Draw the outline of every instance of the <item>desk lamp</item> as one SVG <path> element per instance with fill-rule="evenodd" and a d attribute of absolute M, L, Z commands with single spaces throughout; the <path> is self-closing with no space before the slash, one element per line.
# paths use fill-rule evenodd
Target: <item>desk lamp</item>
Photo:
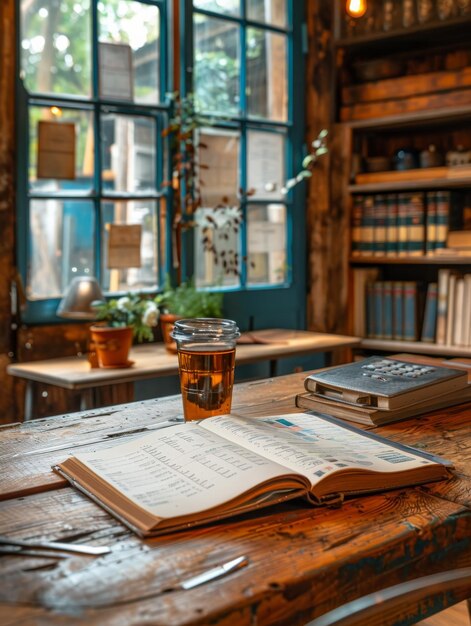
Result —
<path fill-rule="evenodd" d="M 92 302 L 99 300 L 104 300 L 104 296 L 96 278 L 89 276 L 78 276 L 73 279 L 69 285 L 57 309 L 56 314 L 60 317 L 69 319 L 94 321 L 96 313 L 91 306 Z M 88 343 L 88 357 L 91 367 L 97 367 L 95 351 L 90 341 Z"/>

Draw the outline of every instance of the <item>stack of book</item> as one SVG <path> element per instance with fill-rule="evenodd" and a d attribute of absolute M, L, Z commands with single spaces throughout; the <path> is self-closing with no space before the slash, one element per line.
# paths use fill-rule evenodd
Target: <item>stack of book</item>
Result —
<path fill-rule="evenodd" d="M 435 339 L 436 343 L 441 345 L 467 347 L 471 347 L 471 274 L 462 275 L 449 269 L 441 269 L 438 273 Z"/>
<path fill-rule="evenodd" d="M 449 191 L 407 192 L 396 193 L 355 195 L 352 210 L 352 234 L 351 253 L 352 257 L 390 256 L 395 257 L 446 254 L 454 251 L 461 254 L 467 253 L 460 250 L 464 247 L 471 254 L 471 230 L 467 230 L 469 236 L 463 240 L 463 233 L 467 228 L 466 224 L 469 201 L 466 195 L 456 195 L 452 197 Z"/>
<path fill-rule="evenodd" d="M 312 410 L 363 424 L 380 425 L 402 420 L 429 411 L 450 406 L 471 400 L 471 386 L 468 382 L 467 370 L 438 366 L 434 364 L 404 361 L 392 358 L 371 357 L 361 361 L 345 365 L 325 369 L 306 378 L 305 383 L 306 393 L 296 395 L 296 405 L 301 408 Z"/>

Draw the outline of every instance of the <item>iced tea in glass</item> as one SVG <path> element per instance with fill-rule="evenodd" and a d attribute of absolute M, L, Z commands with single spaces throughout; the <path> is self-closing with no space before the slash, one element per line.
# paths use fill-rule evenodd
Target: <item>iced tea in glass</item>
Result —
<path fill-rule="evenodd" d="M 239 331 L 234 321 L 215 318 L 197 318 L 191 319 L 177 320 L 172 335 L 176 341 L 179 364 L 179 371 L 185 421 L 193 421 L 230 412 L 231 407 L 235 360 L 235 346 Z"/>

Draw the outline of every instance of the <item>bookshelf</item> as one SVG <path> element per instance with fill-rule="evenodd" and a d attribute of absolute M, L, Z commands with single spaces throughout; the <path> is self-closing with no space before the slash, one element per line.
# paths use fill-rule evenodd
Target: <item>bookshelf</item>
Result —
<path fill-rule="evenodd" d="M 408 352 L 455 357 L 470 356 L 471 347 L 471 242 L 468 249 L 449 248 L 449 231 L 471 230 L 471 46 L 468 33 L 471 27 L 471 3 L 453 3 L 448 16 L 441 14 L 443 3 L 429 2 L 431 13 L 423 23 L 418 23 L 418 0 L 414 4 L 414 22 L 407 27 L 403 23 L 404 3 L 389 3 L 392 14 L 386 30 L 385 23 L 388 2 L 372 1 L 364 18 L 353 21 L 346 16 L 343 2 L 337 2 L 334 31 L 337 60 L 336 118 L 344 133 L 343 157 L 350 163 L 343 181 L 344 197 L 349 210 L 350 250 L 348 261 L 349 287 L 349 332 L 362 337 L 361 348 L 366 352 Z M 394 304 L 390 293 L 396 293 Z"/>

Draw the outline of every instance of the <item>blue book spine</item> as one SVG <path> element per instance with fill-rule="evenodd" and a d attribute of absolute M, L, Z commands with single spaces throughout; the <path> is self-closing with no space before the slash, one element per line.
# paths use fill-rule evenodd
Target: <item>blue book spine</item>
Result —
<path fill-rule="evenodd" d="M 382 304 L 383 330 L 383 335 L 384 339 L 392 339 L 393 335 L 393 318 L 392 295 L 392 288 L 393 284 L 392 281 L 383 281 L 383 300 Z"/>
<path fill-rule="evenodd" d="M 372 338 L 376 338 L 376 323 L 374 303 L 374 283 L 370 282 L 371 283 L 367 283 L 365 296 L 366 300 L 366 331 L 367 337 Z"/>
<path fill-rule="evenodd" d="M 392 300 L 393 322 L 393 338 L 400 341 L 403 337 L 403 283 L 400 281 L 394 281 L 392 285 Z"/>
<path fill-rule="evenodd" d="M 431 255 L 434 253 L 436 245 L 436 225 L 437 215 L 436 192 L 432 191 L 426 194 L 426 254 Z"/>
<path fill-rule="evenodd" d="M 367 256 L 372 256 L 374 252 L 374 235 L 375 223 L 374 200 L 373 196 L 364 196 L 362 226 L 362 255 Z"/>
<path fill-rule="evenodd" d="M 398 231 L 397 233 L 398 225 L 397 221 L 398 219 L 398 206 L 396 194 L 391 193 L 386 196 L 386 255 L 389 256 L 397 256 L 398 252 Z"/>
<path fill-rule="evenodd" d="M 373 288 L 374 307 L 375 327 L 375 333 L 374 337 L 380 339 L 384 337 L 384 330 L 383 307 L 383 303 L 384 281 L 375 281 Z"/>
<path fill-rule="evenodd" d="M 448 191 L 436 191 L 436 230 L 435 249 L 447 248 L 447 239 L 449 227 L 449 217 L 450 195 Z"/>
<path fill-rule="evenodd" d="M 363 204 L 363 195 L 358 195 L 353 198 L 352 214 L 351 247 L 351 255 L 356 257 L 362 255 L 362 226 Z"/>
<path fill-rule="evenodd" d="M 408 194 L 404 193 L 400 193 L 398 196 L 398 211 L 397 224 L 398 256 L 407 256 L 407 225 L 408 203 Z"/>
<path fill-rule="evenodd" d="M 405 341 L 413 341 L 417 340 L 417 283 L 412 281 L 405 281 L 403 291 L 403 326 L 404 330 L 403 337 Z"/>
<path fill-rule="evenodd" d="M 425 238 L 425 209 L 423 195 L 419 193 L 409 194 L 407 217 L 407 252 L 409 256 L 420 256 L 424 254 Z"/>
<path fill-rule="evenodd" d="M 384 256 L 386 253 L 386 227 L 387 213 L 386 196 L 382 194 L 378 194 L 374 196 L 374 240 L 373 253 L 377 256 Z"/>
<path fill-rule="evenodd" d="M 422 328 L 421 341 L 435 343 L 437 312 L 438 290 L 438 283 L 429 283 L 427 289 L 423 326 Z"/>

